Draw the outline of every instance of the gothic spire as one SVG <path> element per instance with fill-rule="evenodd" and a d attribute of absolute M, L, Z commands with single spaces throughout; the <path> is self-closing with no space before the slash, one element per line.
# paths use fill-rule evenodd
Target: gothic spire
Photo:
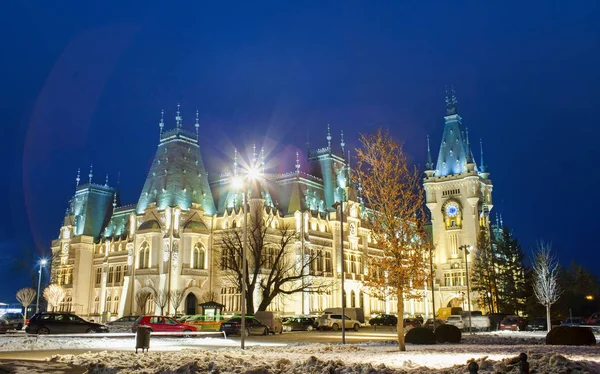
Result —
<path fill-rule="evenodd" d="M 182 127 L 182 119 L 180 109 L 180 105 L 178 102 L 177 106 L 177 110 L 175 120 L 176 118 L 176 126 L 178 129 Z"/>
<path fill-rule="evenodd" d="M 432 160 L 430 146 L 430 139 L 428 134 L 427 136 L 427 161 L 425 167 L 426 165 L 426 170 L 431 170 L 433 169 L 433 165 Z"/>
<path fill-rule="evenodd" d="M 198 141 L 199 138 L 199 112 L 200 111 L 196 110 L 196 114 L 195 123 L 196 135 Z"/>
<path fill-rule="evenodd" d="M 467 164 L 474 164 L 474 160 L 473 159 L 471 150 L 470 145 L 468 131 L 468 127 L 466 130 L 466 150 L 467 156 L 466 160 Z"/>
<path fill-rule="evenodd" d="M 80 180 L 80 169 L 79 167 L 77 171 L 76 184 L 76 188 L 78 187 Z"/>
<path fill-rule="evenodd" d="M 327 138 L 326 136 L 328 143 L 328 149 L 330 153 L 331 151 L 331 139 L 332 139 L 330 131 L 330 126 L 328 123 L 327 128 Z"/>
<path fill-rule="evenodd" d="M 485 165 L 484 158 L 484 153 L 483 148 L 482 139 L 480 139 L 480 150 L 481 154 L 480 163 L 480 171 L 483 172 L 487 172 L 487 166 Z"/>
<path fill-rule="evenodd" d="M 93 183 L 92 182 L 93 174 L 93 164 L 91 164 L 90 167 L 90 171 L 88 176 L 89 178 L 89 184 Z"/>
<path fill-rule="evenodd" d="M 446 109 L 447 113 L 445 114 L 450 115 L 457 114 L 457 107 L 458 103 L 455 92 L 454 87 L 455 86 L 451 86 L 450 91 L 446 86 L 446 95 L 445 99 L 446 103 Z"/>
<path fill-rule="evenodd" d="M 161 118 L 159 124 L 159 128 L 160 130 L 159 135 L 159 139 L 162 134 L 164 126 L 164 110 L 161 110 Z"/>

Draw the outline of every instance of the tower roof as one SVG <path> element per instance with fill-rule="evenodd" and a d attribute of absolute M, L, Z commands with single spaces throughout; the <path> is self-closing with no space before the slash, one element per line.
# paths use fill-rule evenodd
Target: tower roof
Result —
<path fill-rule="evenodd" d="M 176 128 L 162 133 L 159 144 L 140 196 L 136 211 L 141 214 L 152 202 L 161 210 L 168 206 L 173 207 L 177 206 L 185 210 L 191 208 L 193 204 L 199 204 L 206 213 L 213 214 L 215 210 L 213 198 L 209 186 L 206 172 L 196 135 L 189 132 L 181 127 L 181 115 L 178 107 Z"/>

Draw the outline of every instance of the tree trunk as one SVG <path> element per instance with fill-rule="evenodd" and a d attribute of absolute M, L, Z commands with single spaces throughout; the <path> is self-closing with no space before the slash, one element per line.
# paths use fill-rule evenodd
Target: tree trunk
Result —
<path fill-rule="evenodd" d="M 398 287 L 397 292 L 398 305 L 397 308 L 398 319 L 397 326 L 398 350 L 401 351 L 406 351 L 404 336 L 404 324 L 403 320 L 404 310 L 403 289 Z"/>
<path fill-rule="evenodd" d="M 547 304 L 546 306 L 546 310 L 547 326 L 547 330 L 549 333 L 552 327 L 551 324 L 550 308 L 550 304 Z"/>

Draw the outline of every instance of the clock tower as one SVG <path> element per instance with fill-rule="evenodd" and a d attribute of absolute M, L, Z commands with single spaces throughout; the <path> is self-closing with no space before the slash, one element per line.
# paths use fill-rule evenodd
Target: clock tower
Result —
<path fill-rule="evenodd" d="M 431 214 L 431 221 L 434 250 L 435 278 L 435 305 L 441 307 L 461 307 L 467 311 L 467 298 L 466 268 L 464 248 L 470 245 L 468 261 L 471 265 L 477 251 L 477 238 L 481 230 L 489 230 L 489 214 L 492 208 L 492 184 L 483 156 L 483 149 L 481 144 L 481 159 L 479 165 L 475 163 L 471 148 L 467 129 L 463 127 L 462 118 L 458 113 L 457 102 L 454 90 L 446 93 L 446 110 L 444 130 L 441 142 L 436 165 L 432 161 L 430 146 L 428 137 L 427 161 L 424 182 L 424 188 L 426 195 L 426 204 Z M 471 310 L 477 310 L 476 295 L 471 293 Z"/>

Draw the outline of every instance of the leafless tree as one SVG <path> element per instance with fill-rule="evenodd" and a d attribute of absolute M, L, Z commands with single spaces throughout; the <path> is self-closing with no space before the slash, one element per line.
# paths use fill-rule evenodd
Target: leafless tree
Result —
<path fill-rule="evenodd" d="M 175 312 L 177 315 L 177 311 L 183 299 L 184 293 L 185 291 L 180 289 L 176 289 L 171 291 L 170 299 L 171 305 L 173 308 Z"/>
<path fill-rule="evenodd" d="M 28 288 L 23 288 L 18 291 L 16 295 L 16 298 L 21 304 L 24 308 L 25 312 L 25 317 L 27 320 L 27 310 L 28 306 L 32 303 L 37 293 L 36 292 L 33 288 L 27 287 Z"/>
<path fill-rule="evenodd" d="M 559 267 L 557 259 L 552 253 L 551 245 L 542 241 L 537 246 L 537 250 L 533 256 L 533 290 L 538 302 L 546 307 L 547 327 L 549 332 L 551 329 L 551 319 L 550 315 L 551 306 L 558 301 L 562 292 L 558 283 Z"/>
<path fill-rule="evenodd" d="M 156 292 L 155 293 L 154 303 L 159 307 L 161 311 L 161 315 L 164 315 L 164 309 L 169 303 L 171 295 L 170 294 L 167 290 L 163 289 Z"/>
<path fill-rule="evenodd" d="M 402 146 L 391 137 L 387 131 L 380 129 L 373 135 L 361 135 L 361 148 L 357 149 L 357 167 L 353 175 L 355 183 L 360 184 L 368 210 L 368 221 L 376 247 L 381 251 L 380 256 L 369 256 L 369 273 L 366 278 L 366 286 L 376 290 L 375 294 L 396 296 L 398 320 L 397 329 L 398 345 L 399 351 L 405 351 L 403 318 L 404 314 L 404 299 L 421 298 L 424 284 L 431 276 L 428 271 L 429 257 L 431 243 L 425 229 L 425 225 L 428 219 L 424 209 L 423 199 L 424 193 L 421 181 L 421 174 L 417 168 L 409 166 L 407 158 L 403 152 Z"/>
<path fill-rule="evenodd" d="M 56 308 L 64 298 L 66 293 L 64 288 L 56 284 L 51 284 L 44 290 L 43 295 L 47 302 L 52 307 L 52 311 L 55 311 Z"/>
<path fill-rule="evenodd" d="M 302 292 L 321 292 L 331 288 L 333 281 L 322 277 L 310 277 L 310 270 L 317 261 L 321 261 L 320 252 L 313 244 L 312 251 L 307 244 L 304 255 L 298 245 L 300 238 L 300 232 L 287 223 L 283 223 L 277 228 L 272 228 L 273 216 L 263 220 L 263 209 L 251 210 L 248 214 L 248 235 L 245 300 L 247 314 L 253 314 L 255 310 L 264 311 L 278 295 L 290 295 Z M 224 270 L 223 277 L 242 291 L 242 278 L 243 228 L 234 228 L 224 231 L 217 240 L 219 253 L 215 257 L 221 261 L 218 265 Z M 257 308 L 254 304 L 254 292 L 257 288 L 261 297 Z"/>
<path fill-rule="evenodd" d="M 146 305 L 150 297 L 152 297 L 153 292 L 147 289 L 142 289 L 137 291 L 135 295 L 135 299 L 139 309 L 140 309 L 142 315 L 146 315 Z"/>
<path fill-rule="evenodd" d="M 207 291 L 202 294 L 200 299 L 200 303 L 211 302 L 213 302 L 217 300 L 217 296 L 216 292 L 212 291 Z"/>

